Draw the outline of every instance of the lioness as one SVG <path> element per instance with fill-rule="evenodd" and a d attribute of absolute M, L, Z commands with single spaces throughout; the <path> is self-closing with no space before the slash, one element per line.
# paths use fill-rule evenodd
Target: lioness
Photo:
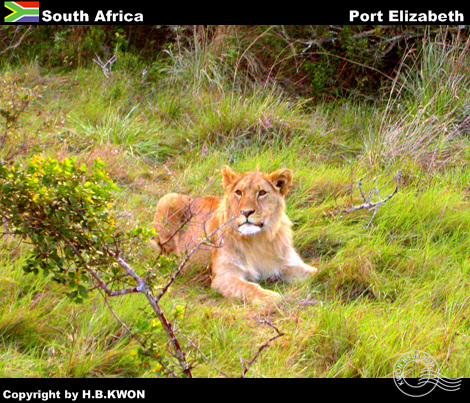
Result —
<path fill-rule="evenodd" d="M 285 212 L 285 197 L 292 182 L 293 172 L 288 169 L 281 169 L 269 174 L 256 171 L 239 174 L 227 166 L 223 166 L 221 170 L 225 194 L 223 198 L 211 196 L 192 198 L 186 195 L 171 193 L 164 196 L 158 203 L 154 219 L 154 225 L 159 236 L 158 243 L 164 252 L 182 255 L 192 252 L 191 261 L 206 264 L 212 263 L 212 288 L 217 290 L 224 296 L 244 299 L 251 302 L 271 301 L 280 298 L 280 294 L 263 288 L 255 282 L 265 279 L 278 278 L 288 281 L 305 278 L 316 273 L 317 269 L 304 263 L 294 249 L 291 228 L 292 224 Z M 197 251 L 193 249 L 199 244 Z"/>

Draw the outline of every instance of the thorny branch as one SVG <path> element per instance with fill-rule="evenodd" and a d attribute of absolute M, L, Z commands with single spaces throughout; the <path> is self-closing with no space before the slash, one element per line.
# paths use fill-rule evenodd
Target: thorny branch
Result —
<path fill-rule="evenodd" d="M 125 270 L 126 274 L 133 278 L 137 284 L 135 288 L 116 291 L 112 291 L 108 287 L 94 270 L 88 267 L 87 270 L 99 284 L 100 288 L 109 296 L 123 295 L 127 293 L 138 292 L 144 294 L 161 324 L 169 339 L 170 343 L 174 350 L 174 355 L 178 361 L 184 375 L 190 378 L 192 377 L 191 368 L 186 359 L 184 351 L 182 350 L 170 321 L 166 317 L 158 304 L 158 302 L 151 292 L 149 287 L 141 277 L 120 257 L 114 252 L 108 249 L 104 249 L 108 254 L 116 258 L 118 264 Z M 75 249 L 74 252 L 79 254 L 79 251 Z"/>
<path fill-rule="evenodd" d="M 171 346 L 174 348 L 175 355 L 182 369 L 182 373 L 187 377 L 192 378 L 191 367 L 187 361 L 186 356 L 180 345 L 178 340 L 176 337 L 173 327 L 164 314 L 156 299 L 151 292 L 149 287 L 135 272 L 125 261 L 118 257 L 117 260 L 119 264 L 123 267 L 128 274 L 135 279 L 138 284 L 137 290 L 143 294 L 144 294 L 160 322 L 170 341 Z"/>
<path fill-rule="evenodd" d="M 165 316 L 159 305 L 160 299 L 165 295 L 169 288 L 176 278 L 181 272 L 194 253 L 196 253 L 202 245 L 207 244 L 207 241 L 224 228 L 239 216 L 235 216 L 223 224 L 207 235 L 206 239 L 202 239 L 192 250 L 188 252 L 177 268 L 172 274 L 169 280 L 156 297 L 152 293 L 149 287 L 141 277 L 120 257 L 114 252 L 110 250 L 106 250 L 107 253 L 115 257 L 118 263 L 125 271 L 130 276 L 136 281 L 137 285 L 134 289 L 120 290 L 119 294 L 134 292 L 139 292 L 144 294 L 162 325 L 167 335 L 174 350 L 176 358 L 180 364 L 183 374 L 192 378 L 191 367 L 187 361 L 186 356 L 179 343 L 172 325 Z M 255 355 L 244 368 L 242 378 L 244 376 L 263 350 L 274 340 L 283 335 L 276 327 L 269 322 L 265 322 L 276 330 L 277 334 L 261 346 Z M 110 296 L 117 295 L 116 292 L 112 292 L 102 281 L 96 273 L 90 273 L 99 281 L 101 281 L 102 289 Z"/>

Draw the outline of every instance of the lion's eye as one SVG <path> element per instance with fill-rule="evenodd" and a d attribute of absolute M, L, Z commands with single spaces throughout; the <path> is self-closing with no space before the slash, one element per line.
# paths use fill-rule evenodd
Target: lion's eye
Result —
<path fill-rule="evenodd" d="M 237 196 L 241 196 L 242 195 L 242 191 L 238 189 L 238 190 L 235 191 L 235 193 Z"/>
<path fill-rule="evenodd" d="M 267 194 L 268 193 L 264 190 L 260 190 L 258 193 L 258 196 L 263 196 Z"/>

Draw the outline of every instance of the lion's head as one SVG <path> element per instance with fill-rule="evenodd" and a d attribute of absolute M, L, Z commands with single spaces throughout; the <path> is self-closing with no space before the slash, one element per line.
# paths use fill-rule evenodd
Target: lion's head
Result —
<path fill-rule="evenodd" d="M 221 170 L 225 190 L 224 207 L 227 221 L 237 216 L 230 225 L 239 234 L 248 237 L 264 232 L 269 234 L 277 231 L 284 214 L 285 206 L 285 197 L 292 183 L 293 173 L 288 169 L 281 169 L 269 174 L 256 171 L 241 174 L 234 171 L 227 166 L 223 166 Z"/>

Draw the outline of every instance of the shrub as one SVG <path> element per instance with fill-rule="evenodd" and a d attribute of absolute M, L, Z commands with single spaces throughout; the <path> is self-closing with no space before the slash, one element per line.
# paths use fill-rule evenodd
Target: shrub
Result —
<path fill-rule="evenodd" d="M 77 166 L 74 159 L 66 159 L 61 162 L 34 157 L 24 165 L 0 165 L 0 205 L 2 209 L 2 217 L 12 234 L 28 238 L 33 245 L 33 251 L 25 267 L 25 271 L 37 273 L 41 271 L 46 275 L 51 274 L 56 281 L 70 284 L 72 291 L 67 295 L 78 302 L 87 295 L 87 285 L 90 281 L 87 269 L 103 267 L 112 265 L 111 257 L 102 251 L 107 248 L 118 250 L 124 234 L 116 229 L 113 216 L 110 212 L 111 202 L 111 190 L 117 189 L 104 171 L 101 161 L 96 161 L 93 169 L 90 173 L 85 166 Z"/>

